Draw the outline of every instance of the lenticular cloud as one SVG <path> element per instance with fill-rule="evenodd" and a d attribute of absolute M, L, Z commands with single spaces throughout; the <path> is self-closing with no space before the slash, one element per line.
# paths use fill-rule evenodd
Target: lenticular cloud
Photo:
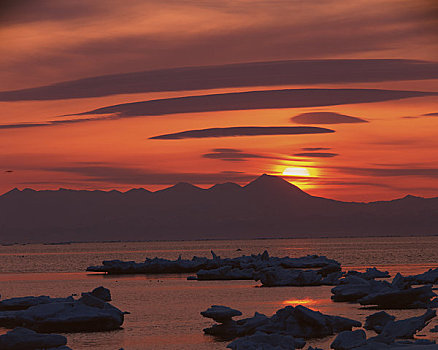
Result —
<path fill-rule="evenodd" d="M 152 139 L 171 140 L 193 138 L 203 138 L 243 136 L 255 136 L 278 135 L 292 135 L 309 134 L 332 133 L 336 131 L 324 128 L 316 127 L 253 127 L 243 126 L 241 127 L 211 128 L 196 130 L 191 130 L 175 133 L 159 135 L 149 138 Z"/>

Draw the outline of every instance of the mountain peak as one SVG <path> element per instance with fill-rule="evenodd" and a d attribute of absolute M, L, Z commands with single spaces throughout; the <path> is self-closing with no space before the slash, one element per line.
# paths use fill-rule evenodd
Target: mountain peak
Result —
<path fill-rule="evenodd" d="M 188 193 L 196 191 L 203 191 L 203 189 L 192 184 L 185 182 L 180 182 L 172 186 L 156 192 L 157 193 L 175 192 L 182 193 Z"/>
<path fill-rule="evenodd" d="M 208 189 L 210 191 L 224 191 L 222 190 L 229 191 L 237 191 L 242 189 L 243 188 L 239 185 L 235 183 L 231 182 L 225 182 L 227 183 L 222 183 L 213 185 L 213 186 Z"/>
<path fill-rule="evenodd" d="M 133 188 L 131 189 L 126 191 L 125 194 L 132 194 L 137 193 L 139 194 L 150 193 L 152 192 L 144 188 Z"/>
<path fill-rule="evenodd" d="M 21 191 L 16 187 L 11 190 L 7 192 L 0 196 L 6 196 L 11 195 L 16 193 L 20 193 Z"/>
<path fill-rule="evenodd" d="M 179 182 L 173 186 L 173 188 L 184 189 L 195 189 L 197 190 L 202 189 L 190 183 L 186 182 Z"/>
<path fill-rule="evenodd" d="M 249 189 L 257 191 L 285 191 L 299 193 L 308 196 L 308 194 L 300 189 L 300 188 L 283 179 L 282 177 L 271 175 L 263 174 L 251 182 L 244 186 L 245 189 Z"/>
<path fill-rule="evenodd" d="M 409 200 L 423 199 L 425 198 L 413 195 L 407 194 L 409 195 L 407 195 L 404 197 L 400 199 Z"/>

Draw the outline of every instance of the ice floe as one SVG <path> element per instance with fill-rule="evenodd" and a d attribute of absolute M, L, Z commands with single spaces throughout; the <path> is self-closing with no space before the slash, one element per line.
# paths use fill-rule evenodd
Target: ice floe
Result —
<path fill-rule="evenodd" d="M 261 332 L 256 332 L 255 334 L 247 336 L 237 339 L 230 343 L 227 347 L 233 350 L 289 350 L 300 349 L 305 346 L 305 341 L 300 339 L 296 339 L 290 335 L 274 334 L 269 334 Z"/>
<path fill-rule="evenodd" d="M 200 280 L 254 280 L 254 275 L 256 271 L 254 268 L 245 268 L 243 269 L 238 267 L 234 267 L 227 265 L 229 266 L 223 266 L 216 269 L 206 270 L 202 270 L 198 271 L 196 275 L 197 275 L 195 279 Z"/>
<path fill-rule="evenodd" d="M 55 302 L 71 302 L 74 300 L 72 296 L 65 298 L 52 298 L 48 296 L 28 296 L 26 297 L 20 297 L 12 298 L 0 301 L 0 311 L 17 310 L 23 310 L 33 306 L 44 304 L 49 304 Z"/>
<path fill-rule="evenodd" d="M 368 330 L 372 330 L 379 334 L 381 333 L 384 327 L 387 323 L 395 320 L 395 316 L 390 315 L 384 311 L 380 311 L 380 312 L 375 313 L 366 317 L 366 321 L 364 327 L 364 328 Z"/>
<path fill-rule="evenodd" d="M 408 309 L 438 307 L 438 301 L 437 296 L 432 289 L 432 285 L 427 285 L 419 287 L 412 287 L 408 280 L 399 274 L 397 274 L 391 283 L 384 281 L 370 280 L 354 275 L 347 276 L 340 280 L 340 284 L 332 289 L 332 299 L 335 301 L 357 302 L 365 306 L 371 306 L 380 309 Z"/>
<path fill-rule="evenodd" d="M 434 268 L 436 269 L 430 269 L 426 272 L 421 274 L 406 276 L 405 278 L 412 284 L 434 284 L 438 283 L 438 268 Z"/>
<path fill-rule="evenodd" d="M 314 311 L 300 305 L 295 307 L 289 306 L 279 310 L 271 317 L 256 312 L 253 317 L 242 319 L 236 321 L 231 319 L 231 317 L 227 317 L 225 322 L 221 322 L 203 330 L 205 333 L 227 339 L 231 339 L 255 334 L 257 332 L 261 332 L 269 334 L 289 335 L 295 338 L 303 338 L 305 339 L 322 337 L 332 335 L 345 330 L 350 330 L 354 327 L 361 327 L 361 322 L 338 316 L 325 315 L 317 311 Z M 211 317 L 209 311 L 211 308 L 201 313 L 204 317 Z M 223 307 L 220 310 L 228 310 Z M 239 311 L 231 309 L 234 312 Z"/>
<path fill-rule="evenodd" d="M 362 278 L 368 280 L 379 278 L 387 278 L 391 277 L 388 271 L 381 271 L 374 267 L 372 268 L 366 268 L 366 271 L 364 272 L 352 271 L 348 271 L 346 275 L 347 276 L 357 276 Z"/>
<path fill-rule="evenodd" d="M 338 316 L 326 315 L 299 305 L 295 307 L 289 306 L 279 310 L 271 317 L 256 312 L 254 316 L 237 320 L 232 319 L 243 314 L 239 311 L 225 306 L 215 305 L 200 313 L 205 317 L 211 318 L 219 323 L 203 330 L 205 333 L 227 340 L 233 340 L 227 347 L 233 350 L 281 350 L 300 349 L 305 346 L 305 340 L 326 337 L 331 335 L 338 334 L 330 348 L 337 350 L 401 350 L 405 349 L 416 350 L 438 350 L 438 345 L 433 341 L 426 339 L 413 339 L 416 333 L 425 328 L 436 315 L 436 311 L 429 309 L 422 315 L 399 320 L 384 311 L 367 316 L 364 328 L 375 331 L 378 335 L 367 339 L 365 331 L 361 329 L 352 330 L 356 327 L 361 327 L 361 322 Z M 309 347 L 308 350 L 320 350 L 322 349 Z"/>
<path fill-rule="evenodd" d="M 434 350 L 438 349 L 438 345 L 433 341 L 425 339 L 413 339 L 415 334 L 425 328 L 432 318 L 436 316 L 435 310 L 427 310 L 423 315 L 395 321 L 395 317 L 383 312 L 379 312 L 372 315 L 368 316 L 364 328 L 371 330 L 375 330 L 379 335 L 366 339 L 366 335 L 363 330 L 347 331 L 341 332 L 331 344 L 331 348 L 337 350 L 370 350 L 403 349 L 407 348 L 412 350 L 417 349 Z M 411 339 L 413 340 L 401 340 L 403 339 Z"/>
<path fill-rule="evenodd" d="M 355 331 L 346 331 L 339 334 L 331 344 L 331 348 L 335 350 L 401 350 L 405 349 L 414 350 L 438 350 L 438 345 L 434 342 L 426 339 L 422 339 L 399 341 L 380 339 L 377 337 L 373 337 L 366 339 L 365 332 L 362 330 L 357 330 Z"/>
<path fill-rule="evenodd" d="M 340 277 L 342 277 L 342 273 L 338 271 L 325 275 L 319 270 L 294 270 L 277 267 L 270 267 L 261 270 L 254 274 L 254 279 L 261 282 L 263 287 L 288 286 L 309 286 L 332 285 L 337 285 Z"/>
<path fill-rule="evenodd" d="M 108 274 L 144 274 L 179 273 L 197 273 L 196 280 L 247 280 L 260 279 L 263 274 L 270 274 L 275 273 L 279 275 L 284 275 L 296 269 L 319 269 L 317 278 L 320 284 L 330 283 L 330 285 L 336 284 L 340 275 L 341 265 L 336 261 L 322 256 L 314 255 L 310 255 L 298 258 L 283 257 L 283 258 L 269 256 L 269 252 L 265 251 L 261 254 L 223 259 L 212 251 L 212 258 L 200 257 L 194 257 L 190 260 L 179 257 L 177 260 L 169 260 L 156 257 L 152 259 L 147 258 L 144 262 L 125 261 L 117 260 L 103 261 L 101 266 L 89 266 L 86 271 L 97 272 L 104 272 Z M 311 276 L 313 270 L 307 270 L 305 274 Z M 315 285 L 312 278 L 309 277 L 310 284 L 305 285 Z M 188 279 L 195 279 L 192 275 Z M 325 278 L 332 273 L 329 279 Z M 289 276 L 289 280 L 294 278 Z"/>
<path fill-rule="evenodd" d="M 10 310 L 0 311 L 0 327 L 12 328 L 17 327 L 25 327 L 40 332 L 46 332 L 50 333 L 57 332 L 107 331 L 120 328 L 123 323 L 125 313 L 108 303 L 107 300 L 111 300 L 110 290 L 100 287 L 88 293 L 82 293 L 82 296 L 76 300 L 72 298 L 49 298 L 50 302 L 33 305 L 26 303 L 27 307 L 20 310 Z M 4 300 L 7 305 L 9 300 Z M 29 298 L 25 300 L 33 300 L 35 299 Z"/>
<path fill-rule="evenodd" d="M 429 309 L 423 315 L 409 318 L 401 320 L 393 320 L 386 323 L 378 337 L 389 339 L 408 338 L 412 338 L 417 332 L 421 330 L 427 326 L 430 320 L 436 316 L 436 311 Z"/>
<path fill-rule="evenodd" d="M 338 334 L 338 335 L 332 343 L 330 348 L 337 350 L 346 350 L 350 349 L 357 348 L 366 344 L 367 343 L 365 331 L 361 330 L 349 331 L 345 331 Z"/>
<path fill-rule="evenodd" d="M 240 316 L 242 315 L 241 311 L 233 309 L 229 307 L 217 305 L 212 305 L 210 308 L 205 311 L 201 312 L 201 315 L 207 318 L 211 318 L 215 321 L 219 323 L 226 323 L 232 321 L 232 318 L 236 316 Z"/>
<path fill-rule="evenodd" d="M 54 350 L 72 350 L 66 346 L 67 342 L 67 338 L 61 335 L 53 334 L 41 334 L 29 329 L 18 327 L 0 336 L 0 349 L 5 350 L 35 350 L 39 349 Z"/>

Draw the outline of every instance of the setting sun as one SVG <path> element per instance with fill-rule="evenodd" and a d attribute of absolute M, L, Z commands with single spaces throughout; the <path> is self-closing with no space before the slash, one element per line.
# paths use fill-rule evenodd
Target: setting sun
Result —
<path fill-rule="evenodd" d="M 306 177 L 311 176 L 309 170 L 305 168 L 301 167 L 287 167 L 282 173 L 282 175 L 291 176 L 301 176 Z"/>

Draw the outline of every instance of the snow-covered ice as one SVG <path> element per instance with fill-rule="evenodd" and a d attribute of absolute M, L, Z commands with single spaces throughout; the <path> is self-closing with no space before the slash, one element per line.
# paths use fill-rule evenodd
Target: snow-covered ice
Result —
<path fill-rule="evenodd" d="M 0 349 L 5 350 L 35 350 L 39 349 L 54 350 L 66 350 L 71 349 L 66 346 L 67 342 L 67 338 L 61 335 L 53 334 L 41 334 L 29 329 L 18 327 L 0 336 Z"/>
<path fill-rule="evenodd" d="M 366 321 L 364 327 L 365 329 L 369 330 L 373 330 L 377 333 L 380 334 L 387 323 L 395 320 L 395 316 L 390 315 L 384 311 L 380 311 L 380 312 L 375 313 L 366 317 Z"/>
<path fill-rule="evenodd" d="M 230 343 L 227 347 L 233 350 L 291 350 L 300 349 L 305 346 L 305 341 L 300 339 L 296 339 L 290 335 L 274 334 L 269 334 L 261 332 L 256 332 L 255 334 L 247 336 L 237 339 Z"/>
<path fill-rule="evenodd" d="M 337 350 L 347 350 L 359 347 L 366 344 L 366 335 L 365 331 L 361 330 L 349 331 L 345 331 L 340 333 L 331 344 L 331 348 Z"/>
<path fill-rule="evenodd" d="M 397 273 L 391 283 L 384 281 L 370 280 L 354 275 L 348 276 L 340 280 L 340 284 L 332 289 L 332 299 L 339 302 L 341 301 L 356 302 L 366 306 L 371 306 L 378 309 L 408 309 L 438 307 L 438 301 L 437 296 L 432 289 L 432 285 L 427 285 L 413 288 L 406 278 Z"/>
<path fill-rule="evenodd" d="M 94 290 L 88 293 L 82 293 L 82 296 L 76 300 L 68 298 L 66 300 L 53 298 L 51 303 L 41 303 L 27 308 L 23 310 L 4 311 L 0 311 L 0 326 L 8 328 L 21 327 L 26 327 L 39 332 L 71 332 L 94 331 L 106 331 L 120 328 L 123 323 L 125 313 L 105 301 L 111 298 L 108 290 L 102 287 Z"/>
<path fill-rule="evenodd" d="M 354 327 L 361 327 L 361 322 L 338 316 L 325 315 L 317 311 L 314 311 L 300 305 L 295 307 L 289 306 L 279 310 L 271 317 L 259 313 L 255 313 L 254 317 L 242 319 L 236 321 L 228 319 L 227 322 L 204 329 L 204 333 L 230 339 L 251 335 L 258 331 L 273 334 L 285 334 L 290 335 L 296 338 L 302 338 L 306 339 L 322 337 L 332 335 L 345 330 L 350 330 Z"/>

